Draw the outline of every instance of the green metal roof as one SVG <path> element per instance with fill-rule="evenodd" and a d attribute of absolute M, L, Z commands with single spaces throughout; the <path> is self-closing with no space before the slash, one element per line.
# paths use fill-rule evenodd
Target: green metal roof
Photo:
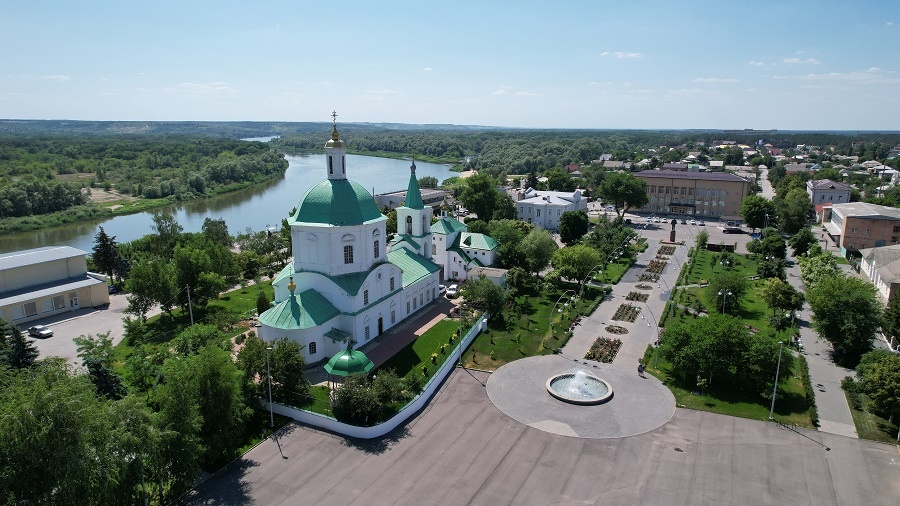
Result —
<path fill-rule="evenodd" d="M 298 271 L 301 272 L 306 272 L 323 276 L 332 281 L 348 294 L 354 296 L 358 294 L 362 285 L 371 273 L 380 264 L 377 264 L 365 271 L 350 273 L 341 275 L 333 276 L 315 271 Z M 292 261 L 282 269 L 282 271 L 273 279 L 273 284 L 291 276 L 295 276 L 296 272 Z"/>
<path fill-rule="evenodd" d="M 375 365 L 366 356 L 363 352 L 350 349 L 350 344 L 348 344 L 348 349 L 342 351 L 333 356 L 325 365 L 324 368 L 328 373 L 339 376 L 343 376 L 370 371 Z"/>
<path fill-rule="evenodd" d="M 466 231 L 466 225 L 451 217 L 442 217 L 431 226 L 431 232 L 439 234 L 449 234 L 458 231 Z"/>
<path fill-rule="evenodd" d="M 413 160 L 411 168 L 411 172 L 404 206 L 408 208 L 420 210 L 424 208 L 424 205 L 418 183 L 415 174 L 415 164 Z"/>
<path fill-rule="evenodd" d="M 454 242 L 454 245 L 474 249 L 490 251 L 498 247 L 500 243 L 485 234 L 464 232 L 458 236 L 459 245 Z"/>
<path fill-rule="evenodd" d="M 260 323 L 269 327 L 286 330 L 299 330 L 317 327 L 338 316 L 340 312 L 323 296 L 314 290 L 310 289 L 299 294 L 295 294 L 273 307 L 264 312 L 259 318 Z"/>
<path fill-rule="evenodd" d="M 351 338 L 353 336 L 350 333 L 337 328 L 333 328 L 323 335 L 329 338 L 335 342 L 340 342 Z"/>
<path fill-rule="evenodd" d="M 456 246 L 448 248 L 448 251 L 452 251 L 457 253 L 462 258 L 463 262 L 467 264 L 472 263 L 479 267 L 485 267 L 482 263 L 478 258 L 471 256 L 462 249 Z"/>
<path fill-rule="evenodd" d="M 283 279 L 294 275 L 295 273 L 293 262 L 289 262 L 279 273 L 272 281 L 273 285 L 274 284 Z"/>
<path fill-rule="evenodd" d="M 402 273 L 402 286 L 406 287 L 435 272 L 440 271 L 440 266 L 422 256 L 402 248 L 388 251 L 388 261 L 400 268 Z"/>
<path fill-rule="evenodd" d="M 296 213 L 289 221 L 293 223 L 309 223 L 324 224 L 334 226 L 357 225 L 384 218 L 370 193 L 359 184 L 346 179 L 322 180 L 312 187 L 303 198 Z"/>
<path fill-rule="evenodd" d="M 407 242 L 417 249 L 421 249 L 421 245 L 411 238 L 411 236 L 404 234 L 397 234 L 390 244 L 393 245 L 403 242 Z"/>

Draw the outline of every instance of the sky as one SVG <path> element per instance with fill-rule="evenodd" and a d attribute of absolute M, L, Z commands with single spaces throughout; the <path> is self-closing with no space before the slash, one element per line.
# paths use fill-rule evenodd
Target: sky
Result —
<path fill-rule="evenodd" d="M 530 128 L 665 129 L 900 130 L 900 0 L 687 0 L 397 1 L 127 1 L 0 0 L 0 118 L 158 121 L 330 121 L 332 109 L 343 122 L 481 125 Z"/>

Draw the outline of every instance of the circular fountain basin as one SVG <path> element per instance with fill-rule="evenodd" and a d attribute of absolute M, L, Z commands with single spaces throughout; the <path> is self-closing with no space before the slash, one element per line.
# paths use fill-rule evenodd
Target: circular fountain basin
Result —
<path fill-rule="evenodd" d="M 599 404 L 607 401 L 613 396 L 613 391 L 608 382 L 583 371 L 579 370 L 551 376 L 546 382 L 547 391 L 555 398 L 569 403 L 581 405 L 590 405 Z"/>

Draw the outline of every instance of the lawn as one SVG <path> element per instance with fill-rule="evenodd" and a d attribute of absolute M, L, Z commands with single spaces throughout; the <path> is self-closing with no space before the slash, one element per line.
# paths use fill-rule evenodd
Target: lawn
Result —
<path fill-rule="evenodd" d="M 698 284 L 702 280 L 709 281 L 715 273 L 721 273 L 725 268 L 717 262 L 718 253 L 712 252 L 707 250 L 695 251 L 692 260 L 694 264 L 688 277 L 687 284 Z M 731 257 L 734 262 L 731 269 L 736 271 L 748 277 L 757 275 L 757 262 L 744 255 L 734 254 Z"/>
<path fill-rule="evenodd" d="M 521 291 L 516 297 L 516 305 L 520 310 L 519 317 L 511 322 L 507 322 L 500 314 L 489 319 L 488 330 L 477 337 L 463 356 L 463 363 L 468 367 L 489 370 L 494 370 L 507 363 L 524 357 L 550 354 L 565 344 L 568 326 L 576 314 L 577 306 L 561 304 L 552 312 L 556 303 L 566 290 L 561 288 L 548 291 L 532 288 Z M 588 305 L 600 295 L 600 291 L 586 286 L 584 305 Z M 551 315 L 554 333 L 550 334 Z"/>
<path fill-rule="evenodd" d="M 411 343 L 405 347 L 383 364 L 378 369 L 393 369 L 397 375 L 403 378 L 415 378 L 423 386 L 428 379 L 444 362 L 458 343 L 455 339 L 453 345 L 449 344 L 451 338 L 459 329 L 459 320 L 445 319 L 437 323 Z M 422 368 L 427 367 L 428 374 L 423 374 Z M 443 344 L 445 349 L 443 354 L 439 351 Z M 438 355 L 432 363 L 432 354 Z M 468 330 L 463 328 L 464 333 Z"/>
<path fill-rule="evenodd" d="M 651 351 L 645 357 L 646 371 L 658 378 L 673 392 L 678 407 L 711 412 L 737 417 L 767 421 L 769 415 L 770 401 L 757 394 L 718 389 L 715 383 L 702 394 L 693 386 L 689 387 L 672 374 L 672 365 L 659 357 L 658 367 L 654 367 Z M 803 386 L 801 379 L 792 376 L 786 381 L 781 383 L 774 411 L 775 419 L 780 422 L 810 428 L 815 428 L 810 419 Z"/>
<path fill-rule="evenodd" d="M 858 436 L 861 438 L 886 443 L 893 444 L 897 444 L 898 425 L 868 411 L 868 407 L 871 402 L 866 394 L 857 394 L 860 405 L 855 406 L 850 394 L 845 391 L 845 395 L 849 405 Z"/>

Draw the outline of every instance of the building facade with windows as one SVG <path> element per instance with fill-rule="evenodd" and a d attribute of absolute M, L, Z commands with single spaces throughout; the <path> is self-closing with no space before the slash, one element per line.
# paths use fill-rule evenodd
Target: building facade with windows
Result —
<path fill-rule="evenodd" d="M 900 240 L 900 209 L 862 202 L 836 203 L 823 208 L 822 224 L 827 232 L 840 247 L 842 255 L 846 256 L 850 253 L 869 248 L 875 248 L 898 244 Z"/>
<path fill-rule="evenodd" d="M 515 203 L 518 219 L 531 223 L 538 227 L 550 230 L 558 230 L 560 216 L 567 211 L 587 210 L 587 199 L 583 197 L 581 191 L 576 189 L 572 192 L 540 191 L 528 188 L 521 199 Z"/>
<path fill-rule="evenodd" d="M 403 240 L 389 248 L 386 239 L 386 217 L 381 214 L 371 194 L 360 185 L 347 179 L 346 144 L 340 138 L 335 125 L 330 139 L 325 145 L 327 178 L 313 186 L 302 199 L 295 214 L 289 219 L 292 241 L 292 260 L 273 281 L 275 300 L 272 306 L 259 317 L 261 339 L 270 340 L 286 337 L 301 343 L 307 363 L 322 361 L 345 349 L 363 345 L 399 323 L 438 297 L 440 267 L 431 260 L 430 226 L 431 208 L 423 206 L 413 167 L 405 206 L 398 209 L 398 217 L 402 216 Z"/>
<path fill-rule="evenodd" d="M 490 266 L 494 264 L 499 247 L 499 243 L 489 236 L 479 233 L 469 233 L 466 225 L 447 215 L 444 210 L 440 219 L 431 225 L 431 233 L 433 237 L 432 250 L 434 261 L 443 267 L 443 279 L 455 281 L 464 281 L 473 275 L 477 275 L 477 269 Z"/>
<path fill-rule="evenodd" d="M 812 180 L 807 182 L 807 192 L 810 196 L 813 205 L 820 205 L 830 203 L 846 203 L 850 202 L 851 186 L 847 183 L 831 181 L 827 178 L 822 180 Z"/>
<path fill-rule="evenodd" d="M 737 175 L 721 172 L 690 172 L 667 170 L 646 170 L 633 174 L 646 182 L 648 204 L 641 208 L 642 212 L 658 214 L 687 215 L 712 219 L 738 216 L 742 201 L 749 191 L 750 185 L 748 180 Z"/>
<path fill-rule="evenodd" d="M 87 252 L 67 246 L 39 248 L 0 255 L 0 317 L 15 324 L 19 324 L 62 313 L 109 304 L 109 296 L 105 276 L 87 272 Z"/>

